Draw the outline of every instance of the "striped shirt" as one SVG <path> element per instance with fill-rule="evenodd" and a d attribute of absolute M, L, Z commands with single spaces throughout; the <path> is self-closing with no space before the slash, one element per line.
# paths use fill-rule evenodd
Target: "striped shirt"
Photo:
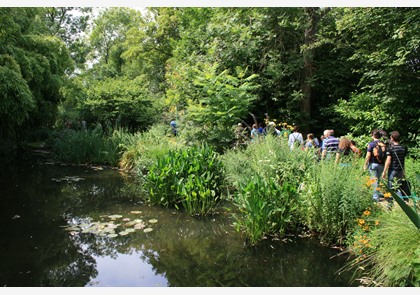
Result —
<path fill-rule="evenodd" d="M 387 149 L 386 154 L 387 156 L 391 156 L 391 162 L 389 168 L 390 170 L 399 171 L 403 171 L 404 167 L 404 162 L 407 151 L 406 148 L 400 145 L 392 145 Z"/>
<path fill-rule="evenodd" d="M 323 148 L 328 152 L 336 152 L 338 149 L 339 143 L 339 139 L 333 136 L 329 136 L 328 138 L 324 139 L 323 144 Z"/>

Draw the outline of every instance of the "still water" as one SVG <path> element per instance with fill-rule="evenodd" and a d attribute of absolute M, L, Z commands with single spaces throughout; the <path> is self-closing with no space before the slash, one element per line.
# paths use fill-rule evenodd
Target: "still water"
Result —
<path fill-rule="evenodd" d="M 342 255 L 337 257 L 337 250 L 321 246 L 314 240 L 299 237 L 282 240 L 267 239 L 257 247 L 248 246 L 241 235 L 232 229 L 230 217 L 221 207 L 219 214 L 206 218 L 194 218 L 172 209 L 149 206 L 142 201 L 139 187 L 133 178 L 113 169 L 99 170 L 85 167 L 65 166 L 38 157 L 11 161 L 1 161 L 0 166 L 0 286 L 19 287 L 173 287 L 230 287 L 335 287 L 356 286 L 350 280 L 350 273 L 337 273 L 347 259 Z M 94 225 L 109 223 L 120 227 L 134 220 L 142 220 L 144 227 L 126 234 L 98 234 L 87 231 Z M 69 225 L 78 226 L 81 230 L 69 230 Z"/>

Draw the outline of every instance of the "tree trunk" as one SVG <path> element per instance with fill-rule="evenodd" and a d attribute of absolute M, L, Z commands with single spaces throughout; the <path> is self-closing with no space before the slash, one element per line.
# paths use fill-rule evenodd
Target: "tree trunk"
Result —
<path fill-rule="evenodd" d="M 317 32 L 319 22 L 323 15 L 324 15 L 330 10 L 329 8 L 321 10 L 321 8 L 313 7 L 308 7 L 304 9 L 308 17 L 308 25 L 305 30 L 304 35 L 303 65 L 301 80 L 301 87 L 303 98 L 301 105 L 301 111 L 306 114 L 307 114 L 308 118 L 311 116 L 311 85 L 314 71 L 313 66 L 313 50 L 311 47 L 315 41 L 315 37 Z"/>

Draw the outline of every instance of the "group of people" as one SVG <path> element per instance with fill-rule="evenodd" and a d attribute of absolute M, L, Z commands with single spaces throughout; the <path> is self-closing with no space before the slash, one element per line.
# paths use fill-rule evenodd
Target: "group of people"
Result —
<path fill-rule="evenodd" d="M 384 196 L 380 193 L 379 184 L 381 179 L 388 179 L 387 185 L 391 188 L 395 188 L 397 194 L 407 202 L 409 193 L 407 188 L 402 187 L 402 181 L 405 177 L 405 158 L 407 154 L 407 149 L 400 144 L 400 133 L 396 131 L 391 132 L 388 141 L 386 133 L 378 129 L 376 129 L 371 132 L 372 140 L 368 145 L 364 166 L 364 170 L 369 170 L 373 184 L 373 200 L 377 202 Z M 385 145 L 385 158 L 381 160 L 375 153 L 375 149 L 381 148 L 379 147 Z M 392 198 L 388 199 L 392 202 Z"/>
<path fill-rule="evenodd" d="M 406 197 L 407 193 L 401 188 L 402 179 L 404 179 L 404 164 L 407 150 L 404 146 L 400 145 L 400 134 L 397 130 L 390 133 L 389 140 L 384 130 L 376 129 L 371 132 L 372 140 L 367 146 L 364 166 L 364 170 L 369 171 L 373 185 L 373 200 L 377 202 L 384 196 L 380 194 L 379 185 L 380 179 L 388 179 L 388 187 L 397 189 L 397 194 L 402 197 L 407 201 Z M 330 129 L 324 131 L 319 141 L 312 133 L 308 133 L 305 141 L 301 132 L 299 132 L 299 126 L 294 126 L 291 134 L 286 134 L 288 139 L 288 145 L 291 151 L 298 147 L 305 150 L 313 149 L 319 160 L 327 160 L 334 159 L 336 163 L 342 166 L 349 166 L 353 157 L 359 157 L 363 154 L 354 141 L 346 137 L 338 138 L 334 136 L 334 130 Z M 237 132 L 237 144 L 245 144 L 249 138 L 251 143 L 264 135 L 270 133 L 276 136 L 283 136 L 286 131 L 277 129 L 274 122 L 269 122 L 265 128 L 260 124 L 253 124 L 250 132 L 240 123 L 238 123 Z M 374 156 L 374 151 L 378 145 L 384 145 L 385 158 L 381 160 L 376 156 Z"/>

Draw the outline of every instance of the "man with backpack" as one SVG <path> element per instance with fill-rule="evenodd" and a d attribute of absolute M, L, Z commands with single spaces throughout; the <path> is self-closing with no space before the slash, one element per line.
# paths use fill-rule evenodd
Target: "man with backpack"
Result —
<path fill-rule="evenodd" d="M 386 146 L 381 140 L 381 134 L 378 129 L 374 129 L 371 134 L 372 134 L 372 141 L 368 144 L 367 148 L 367 152 L 365 160 L 364 169 L 365 170 L 369 169 L 369 172 L 371 176 L 371 180 L 376 180 L 373 184 L 373 195 L 372 197 L 375 202 L 378 202 L 381 196 L 379 189 L 379 181 L 382 174 L 384 170 L 384 166 L 386 159 Z"/>
<path fill-rule="evenodd" d="M 301 133 L 299 132 L 299 128 L 298 126 L 294 126 L 293 131 L 289 136 L 288 139 L 288 145 L 292 151 L 295 146 L 303 146 L 303 137 Z"/>

